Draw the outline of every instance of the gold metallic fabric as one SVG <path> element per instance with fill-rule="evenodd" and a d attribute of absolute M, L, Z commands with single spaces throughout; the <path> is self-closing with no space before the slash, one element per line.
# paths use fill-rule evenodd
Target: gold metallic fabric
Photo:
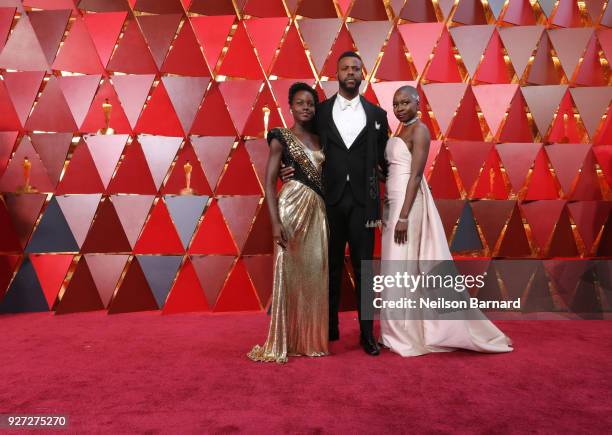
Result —
<path fill-rule="evenodd" d="M 284 184 L 279 194 L 278 203 L 280 219 L 288 238 L 287 248 L 283 249 L 279 246 L 275 246 L 274 274 L 270 326 L 267 339 L 263 346 L 257 345 L 248 353 L 248 357 L 255 361 L 274 361 L 280 363 L 286 362 L 289 355 L 322 356 L 328 353 L 328 229 L 323 198 L 308 186 L 296 180 L 292 180 Z M 325 154 L 320 151 L 312 151 L 304 147 L 303 151 L 308 157 L 308 164 L 315 166 L 320 173 Z M 294 137 L 288 140 L 298 140 Z"/>

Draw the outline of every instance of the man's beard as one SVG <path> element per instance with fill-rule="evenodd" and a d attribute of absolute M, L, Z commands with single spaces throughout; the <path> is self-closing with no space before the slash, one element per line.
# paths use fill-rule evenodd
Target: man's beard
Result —
<path fill-rule="evenodd" d="M 352 79 L 355 81 L 355 85 L 352 87 L 346 85 L 344 81 L 339 81 L 339 85 L 342 90 L 349 92 L 359 92 L 359 90 L 362 80 L 356 79 Z"/>

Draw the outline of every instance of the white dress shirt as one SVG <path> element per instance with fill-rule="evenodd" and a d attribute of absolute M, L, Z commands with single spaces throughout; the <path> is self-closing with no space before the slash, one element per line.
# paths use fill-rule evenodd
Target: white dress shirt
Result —
<path fill-rule="evenodd" d="M 366 125 L 366 116 L 365 111 L 361 103 L 359 94 L 351 100 L 348 100 L 337 93 L 332 112 L 333 120 L 347 148 L 350 148 L 357 137 Z"/>

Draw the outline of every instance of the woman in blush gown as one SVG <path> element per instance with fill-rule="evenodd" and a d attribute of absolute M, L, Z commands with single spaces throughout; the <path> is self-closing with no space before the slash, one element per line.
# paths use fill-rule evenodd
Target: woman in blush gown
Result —
<path fill-rule="evenodd" d="M 328 227 L 322 191 L 321 173 L 324 156 L 318 137 L 313 131 L 312 126 L 318 96 L 311 87 L 303 83 L 294 83 L 289 90 L 289 105 L 296 123 L 290 128 L 275 128 L 268 133 L 270 149 L 265 182 L 266 200 L 270 213 L 275 244 L 273 286 L 270 323 L 266 342 L 261 346 L 256 344 L 247 356 L 254 361 L 285 363 L 289 356 L 301 355 L 314 357 L 328 355 Z M 277 199 L 276 182 L 281 162 L 286 166 L 292 166 L 295 171 L 292 179 L 284 183 Z"/>
<path fill-rule="evenodd" d="M 430 139 L 428 129 L 417 117 L 419 98 L 417 90 L 409 85 L 396 90 L 393 101 L 394 114 L 404 125 L 401 135 L 389 138 L 385 152 L 388 167 L 381 256 L 383 273 L 387 273 L 398 266 L 415 275 L 419 274 L 420 263 L 444 262 L 452 259 L 441 220 L 423 173 L 428 153 Z M 451 320 L 444 319 L 433 309 L 408 309 L 400 310 L 382 307 L 380 315 L 381 343 L 393 351 L 403 356 L 415 356 L 435 352 L 445 352 L 461 348 L 481 352 L 512 352 L 511 340 L 505 335 L 477 309 L 470 309 L 468 317 Z M 383 300 L 401 296 L 410 296 L 417 299 L 422 292 L 411 293 L 403 288 L 384 289 Z"/>

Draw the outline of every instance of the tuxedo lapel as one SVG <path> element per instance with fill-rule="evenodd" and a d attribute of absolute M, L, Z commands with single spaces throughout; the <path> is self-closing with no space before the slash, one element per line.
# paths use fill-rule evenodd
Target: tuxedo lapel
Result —
<path fill-rule="evenodd" d="M 360 97 L 361 103 L 364 110 L 366 114 L 366 129 L 370 129 L 374 124 L 375 113 L 374 112 L 374 107 L 365 97 L 361 96 Z"/>
<path fill-rule="evenodd" d="M 366 115 L 366 124 L 362 130 L 356 138 L 353 144 L 359 144 L 361 141 L 363 135 L 369 134 L 374 130 L 371 128 L 374 124 L 374 112 L 372 107 L 366 99 L 362 96 L 360 96 L 360 100 L 363 108 Z"/>

